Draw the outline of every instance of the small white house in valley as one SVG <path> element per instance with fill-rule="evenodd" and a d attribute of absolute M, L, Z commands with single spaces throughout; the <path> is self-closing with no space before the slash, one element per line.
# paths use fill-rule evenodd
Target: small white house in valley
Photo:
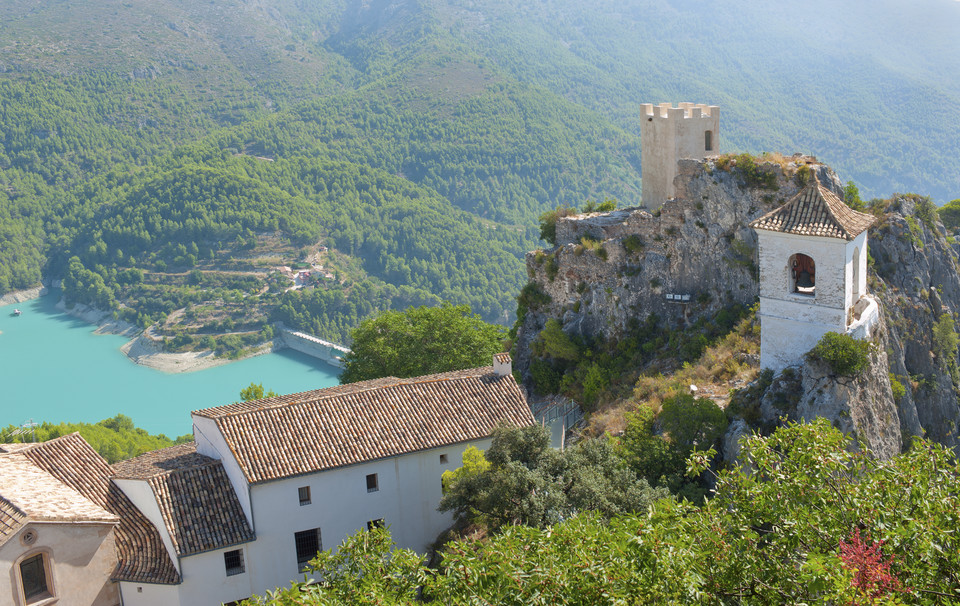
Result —
<path fill-rule="evenodd" d="M 874 327 L 879 321 L 878 301 L 867 293 L 867 230 L 875 221 L 874 216 L 851 209 L 834 193 L 814 178 L 805 188 L 780 207 L 751 222 L 758 236 L 760 281 L 761 366 L 777 371 L 796 363 L 828 332 L 848 333 L 857 338 L 869 338 Z"/>
<path fill-rule="evenodd" d="M 492 430 L 499 422 L 527 426 L 536 421 L 512 374 L 509 355 L 497 354 L 494 366 L 407 379 L 387 378 L 196 411 L 193 415 L 195 441 L 156 451 L 109 466 L 77 433 L 40 444 L 0 445 L 0 568 L 0 605 L 202 606 L 233 602 L 302 579 L 304 566 L 320 550 L 337 546 L 349 533 L 388 524 L 398 545 L 423 551 L 452 523 L 452 516 L 435 511 L 442 494 L 441 473 L 459 466 L 466 447 L 488 448 Z"/>

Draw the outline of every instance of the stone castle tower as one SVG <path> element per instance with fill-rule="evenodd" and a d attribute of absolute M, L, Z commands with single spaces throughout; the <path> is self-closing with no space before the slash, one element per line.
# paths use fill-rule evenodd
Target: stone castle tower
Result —
<path fill-rule="evenodd" d="M 757 233 L 760 280 L 761 366 L 777 371 L 800 361 L 805 353 L 812 349 L 826 332 L 846 333 L 861 339 L 869 338 L 879 319 L 879 308 L 875 299 L 866 293 L 867 261 L 867 229 L 876 221 L 873 216 L 852 210 L 833 192 L 823 186 L 815 179 L 782 206 L 750 223 Z"/>
<path fill-rule="evenodd" d="M 641 104 L 641 152 L 642 174 L 642 203 L 644 208 L 651 210 L 658 208 L 667 200 L 675 196 L 674 179 L 677 175 L 677 161 L 684 158 L 699 159 L 716 154 L 719 147 L 719 107 L 701 104 L 681 103 L 675 108 L 669 103 L 662 103 L 656 106 L 652 104 Z"/>

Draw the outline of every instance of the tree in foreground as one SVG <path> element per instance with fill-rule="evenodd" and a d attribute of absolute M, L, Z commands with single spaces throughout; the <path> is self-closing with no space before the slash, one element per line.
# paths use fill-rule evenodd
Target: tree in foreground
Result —
<path fill-rule="evenodd" d="M 918 439 L 909 451 L 889 461 L 878 461 L 864 451 L 850 452 L 850 441 L 823 419 L 810 424 L 786 426 L 769 437 L 748 437 L 742 451 L 743 469 L 724 470 L 717 476 L 715 497 L 701 507 L 671 499 L 658 500 L 648 514 L 619 516 L 609 520 L 588 512 L 543 529 L 520 525 L 503 527 L 501 532 L 485 541 L 459 541 L 446 546 L 440 568 L 431 572 L 409 552 L 391 552 L 388 539 L 369 544 L 352 537 L 337 552 L 338 561 L 325 555 L 315 578 L 327 580 L 320 589 L 306 588 L 276 596 L 273 605 L 371 603 L 499 604 L 534 605 L 561 604 L 957 604 L 960 600 L 960 467 L 954 454 L 940 445 Z M 710 455 L 697 453 L 690 458 L 691 471 L 702 474 Z M 423 589 L 418 597 L 410 586 L 416 583 Z"/>
<path fill-rule="evenodd" d="M 363 321 L 352 333 L 351 352 L 344 357 L 345 367 L 339 378 L 343 384 L 389 376 L 409 377 L 490 365 L 493 355 L 500 352 L 507 330 L 502 326 L 486 323 L 465 305 L 455 305 L 445 302 L 437 307 L 416 307 L 401 311 L 388 311 L 374 318 Z"/>
<path fill-rule="evenodd" d="M 502 424 L 494 429 L 491 447 L 478 459 L 476 450 L 464 453 L 464 467 L 444 474 L 444 495 L 438 507 L 439 511 L 453 511 L 459 517 L 495 530 L 506 525 L 523 525 L 544 528 L 585 511 L 595 511 L 607 518 L 632 512 L 645 512 L 656 499 L 670 496 L 666 489 L 653 490 L 621 461 L 608 441 L 604 439 L 586 440 L 562 451 L 551 448 L 549 432 L 539 424 L 521 428 Z"/>

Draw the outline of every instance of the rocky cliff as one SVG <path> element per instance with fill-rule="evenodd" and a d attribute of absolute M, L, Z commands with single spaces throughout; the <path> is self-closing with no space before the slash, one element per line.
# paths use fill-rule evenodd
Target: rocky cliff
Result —
<path fill-rule="evenodd" d="M 960 385 L 954 321 L 960 308 L 960 278 L 957 254 L 936 218 L 929 200 L 915 196 L 894 197 L 881 224 L 870 232 L 869 252 L 873 263 L 875 281 L 871 286 L 883 303 L 889 334 L 889 371 L 904 388 L 897 400 L 899 427 L 906 443 L 910 436 L 924 435 L 956 449 L 959 445 L 960 407 L 957 402 Z"/>
<path fill-rule="evenodd" d="M 752 304 L 758 296 L 756 260 L 756 236 L 748 223 L 794 196 L 814 171 L 821 182 L 842 194 L 842 186 L 832 170 L 809 157 L 796 156 L 783 163 L 765 162 L 754 171 L 767 177 L 761 186 L 729 164 L 722 170 L 714 160 L 682 160 L 677 180 L 678 196 L 653 213 L 637 208 L 559 218 L 555 248 L 528 253 L 526 262 L 529 279 L 550 299 L 527 313 L 518 331 L 515 365 L 524 375 L 529 367 L 532 343 L 550 318 L 560 319 L 567 334 L 614 339 L 622 335 L 630 319 L 644 320 L 653 313 L 668 327 L 681 327 L 733 303 Z"/>
<path fill-rule="evenodd" d="M 785 162 L 760 164 L 752 175 L 767 174 L 761 186 L 738 170 L 722 170 L 715 161 L 682 161 L 677 196 L 654 214 L 635 208 L 567 217 L 557 221 L 557 247 L 527 254 L 527 269 L 532 283 L 545 294 L 527 313 L 517 333 L 516 365 L 527 382 L 533 344 L 549 319 L 559 319 L 566 334 L 617 340 L 633 317 L 642 321 L 654 313 L 665 328 L 682 327 L 731 304 L 752 304 L 757 298 L 756 237 L 748 223 L 791 197 L 814 171 L 821 182 L 842 194 L 840 183 L 833 171 L 807 157 L 794 157 Z M 925 435 L 957 449 L 958 445 L 960 374 L 954 318 L 960 307 L 960 276 L 957 258 L 930 201 L 914 196 L 900 196 L 887 203 L 877 202 L 873 211 L 882 218 L 869 234 L 870 288 L 880 299 L 883 319 L 876 333 L 868 370 L 853 377 L 834 376 L 824 363 L 810 359 L 752 388 L 744 419 L 732 423 L 725 445 L 728 456 L 735 454 L 736 437 L 753 428 L 767 430 L 785 420 L 804 420 L 823 415 L 880 456 L 890 457 L 909 444 L 910 436 Z"/>

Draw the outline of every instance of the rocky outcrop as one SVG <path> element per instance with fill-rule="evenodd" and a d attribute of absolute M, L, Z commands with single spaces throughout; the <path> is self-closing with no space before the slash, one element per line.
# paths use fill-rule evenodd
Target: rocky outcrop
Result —
<path fill-rule="evenodd" d="M 713 160 L 680 160 L 676 196 L 655 213 L 636 208 L 564 217 L 557 222 L 556 248 L 529 253 L 526 260 L 529 279 L 550 298 L 548 302 L 528 312 L 518 332 L 515 363 L 521 374 L 526 375 L 530 362 L 530 346 L 550 318 L 560 319 L 567 334 L 607 339 L 620 337 L 632 319 L 643 321 L 653 313 L 668 327 L 683 326 L 733 303 L 752 304 L 758 295 L 755 233 L 749 226 L 749 222 L 786 201 L 801 189 L 803 182 L 794 175 L 798 166 L 809 166 L 822 183 L 841 193 L 841 184 L 832 170 L 809 157 L 797 156 L 784 165 L 770 162 L 760 164 L 760 170 L 775 174 L 775 186 L 765 188 L 748 186 L 739 170 L 721 170 Z"/>
<path fill-rule="evenodd" d="M 756 237 L 748 223 L 796 194 L 802 185 L 794 174 L 798 166 L 808 164 L 822 183 L 841 194 L 840 182 L 829 168 L 797 156 L 790 165 L 760 165 L 777 176 L 774 188 L 747 187 L 738 171 L 719 170 L 714 161 L 681 160 L 676 186 L 679 195 L 653 214 L 638 208 L 566 217 L 557 222 L 557 247 L 527 254 L 527 271 L 534 286 L 547 296 L 530 297 L 535 303 L 524 318 L 517 335 L 515 365 L 527 382 L 532 346 L 549 319 L 559 319 L 565 332 L 590 338 L 617 339 L 634 319 L 642 321 L 654 313 L 664 327 L 681 327 L 731 304 L 753 304 L 758 294 L 756 270 Z M 737 450 L 737 438 L 751 428 L 767 431 L 785 420 L 801 421 L 823 416 L 878 456 L 891 457 L 907 446 L 912 436 L 923 436 L 960 450 L 960 370 L 954 321 L 960 306 L 959 258 L 928 200 L 915 196 L 900 196 L 883 209 L 880 222 L 870 231 L 870 289 L 880 301 L 881 317 L 868 370 L 853 377 L 835 376 L 824 364 L 810 359 L 751 389 L 752 404 L 748 404 L 743 422 L 735 421 L 723 445 L 729 456 Z"/>
<path fill-rule="evenodd" d="M 803 365 L 801 375 L 801 395 L 795 412 L 799 420 L 810 421 L 818 417 L 827 418 L 839 429 L 852 437 L 855 445 L 862 445 L 880 458 L 890 458 L 900 453 L 903 447 L 898 419 L 898 412 L 891 388 L 885 328 L 881 322 L 867 369 L 851 377 L 835 376 L 824 362 L 810 359 Z"/>
<path fill-rule="evenodd" d="M 925 436 L 956 449 L 960 446 L 958 435 L 960 416 L 957 351 L 939 351 L 933 336 L 935 326 L 944 319 L 954 319 L 960 308 L 960 278 L 957 255 L 940 224 L 931 215 L 929 201 L 913 196 L 905 196 L 897 199 L 889 206 L 883 222 L 870 233 L 869 250 L 876 276 L 871 287 L 883 302 L 888 332 L 889 372 L 905 389 L 897 401 L 899 426 L 905 442 L 912 436 Z"/>

